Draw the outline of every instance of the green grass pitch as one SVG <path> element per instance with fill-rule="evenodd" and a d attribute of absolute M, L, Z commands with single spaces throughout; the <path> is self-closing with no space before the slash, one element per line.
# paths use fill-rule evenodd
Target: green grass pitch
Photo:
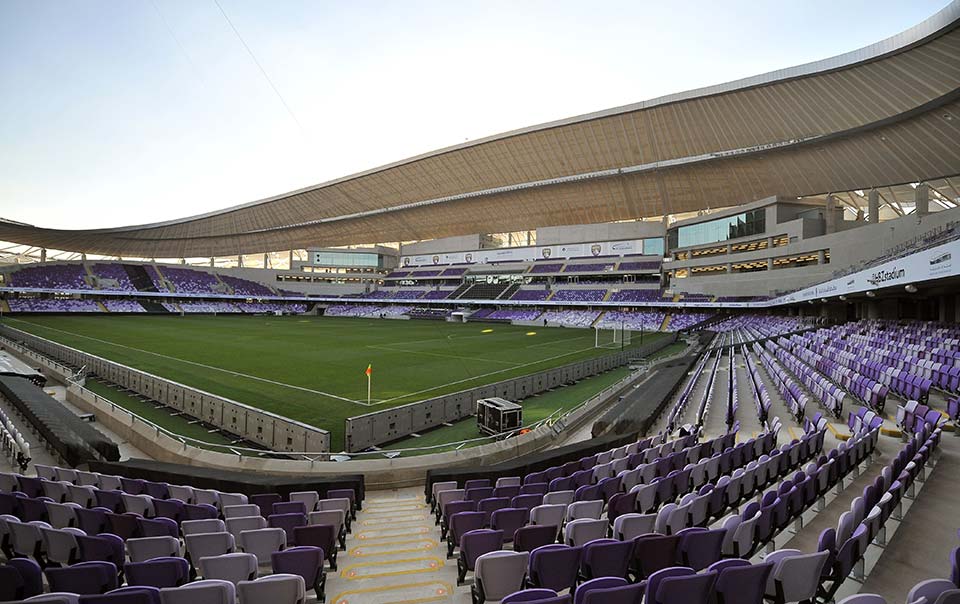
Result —
<path fill-rule="evenodd" d="M 513 326 L 504 324 L 356 319 L 352 318 L 218 316 L 34 316 L 3 319 L 10 326 L 164 377 L 326 429 L 331 433 L 331 449 L 342 449 L 345 418 L 539 371 L 611 351 L 594 348 L 594 330 Z M 367 381 L 364 371 L 372 363 L 372 405 L 367 405 Z M 662 334 L 646 334 L 645 344 Z"/>

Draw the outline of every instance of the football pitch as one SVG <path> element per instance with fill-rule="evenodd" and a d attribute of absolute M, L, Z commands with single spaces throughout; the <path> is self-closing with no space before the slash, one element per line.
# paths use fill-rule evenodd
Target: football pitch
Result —
<path fill-rule="evenodd" d="M 594 348 L 594 330 L 515 326 L 505 324 L 314 317 L 212 316 L 33 316 L 2 319 L 10 326 L 163 377 L 328 430 L 331 435 L 331 450 L 343 448 L 345 418 L 532 373 L 612 351 Z M 368 403 L 366 368 L 372 366 L 371 395 Z M 665 334 L 644 334 L 644 345 Z M 632 345 L 639 346 L 639 338 L 634 334 Z"/>

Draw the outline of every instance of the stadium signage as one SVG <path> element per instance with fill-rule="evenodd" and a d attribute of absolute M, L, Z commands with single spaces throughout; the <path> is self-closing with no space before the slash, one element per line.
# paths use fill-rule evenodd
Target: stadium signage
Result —
<path fill-rule="evenodd" d="M 797 291 L 760 304 L 762 306 L 775 306 L 817 299 L 828 296 L 862 293 L 884 287 L 900 286 L 959 275 L 958 267 L 952 263 L 952 256 L 960 253 L 960 239 L 953 241 L 884 263 L 876 267 L 870 268 Z"/>
<path fill-rule="evenodd" d="M 878 286 L 888 281 L 899 279 L 905 276 L 905 269 L 899 268 L 894 268 L 889 270 L 883 270 L 872 273 L 871 277 L 866 280 L 874 286 Z"/>
<path fill-rule="evenodd" d="M 587 258 L 603 256 L 620 256 L 644 253 L 644 239 L 625 240 L 558 245 L 476 250 L 450 253 L 424 254 L 401 257 L 401 265 L 405 267 L 455 264 L 493 263 L 515 261 L 560 260 L 574 258 Z"/>

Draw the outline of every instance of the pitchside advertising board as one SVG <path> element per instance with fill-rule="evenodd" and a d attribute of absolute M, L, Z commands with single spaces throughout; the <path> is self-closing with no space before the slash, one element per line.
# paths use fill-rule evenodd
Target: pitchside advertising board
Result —
<path fill-rule="evenodd" d="M 486 263 L 510 261 L 527 261 L 605 256 L 619 256 L 633 254 L 643 254 L 643 239 L 614 241 L 548 246 L 539 246 L 516 248 L 477 250 L 464 252 L 429 254 L 402 257 L 401 262 L 403 266 L 419 266 L 470 263 Z"/>
<path fill-rule="evenodd" d="M 894 286 L 900 286 L 952 276 L 960 275 L 960 240 L 956 240 L 903 258 L 884 263 L 875 267 L 817 285 L 771 300 L 768 305 L 777 305 L 857 293 Z"/>

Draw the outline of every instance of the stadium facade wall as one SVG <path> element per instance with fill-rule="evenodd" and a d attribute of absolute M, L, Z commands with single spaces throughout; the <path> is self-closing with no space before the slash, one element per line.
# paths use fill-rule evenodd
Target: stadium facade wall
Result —
<path fill-rule="evenodd" d="M 640 357 L 651 355 L 676 341 L 678 335 L 674 333 L 640 349 L 630 349 L 603 356 L 585 360 L 528 375 L 404 405 L 348 418 L 345 423 L 346 452 L 359 452 L 369 447 L 393 441 L 411 434 L 439 426 L 446 422 L 456 422 L 474 414 L 477 400 L 492 397 L 499 397 L 515 401 L 625 365 Z"/>
<path fill-rule="evenodd" d="M 330 436 L 327 431 L 154 375 L 0 324 L 0 335 L 69 366 L 86 368 L 88 372 L 143 396 L 156 401 L 274 451 L 305 452 L 328 452 L 330 447 Z"/>
<path fill-rule="evenodd" d="M 779 292 L 791 292 L 829 280 L 837 272 L 853 269 L 884 256 L 889 249 L 905 244 L 932 230 L 944 227 L 960 219 L 960 207 L 923 215 L 913 214 L 875 224 L 862 221 L 843 221 L 838 224 L 838 233 L 823 234 L 819 220 L 782 214 L 779 204 L 775 206 L 767 206 L 767 228 L 763 235 L 725 241 L 725 244 L 757 239 L 764 236 L 787 235 L 790 241 L 790 245 L 724 255 L 696 257 L 685 260 L 673 260 L 664 266 L 670 270 L 687 269 L 729 263 L 745 263 L 818 252 L 822 250 L 829 251 L 829 263 L 802 267 L 740 273 L 712 273 L 671 280 L 671 289 L 684 292 L 723 296 L 769 295 Z M 707 221 L 729 214 L 732 210 L 675 223 L 681 225 Z M 742 206 L 739 210 L 751 209 L 771 202 L 773 198 L 763 200 Z M 700 246 L 670 250 L 671 255 L 678 251 L 717 246 L 719 243 Z"/>

